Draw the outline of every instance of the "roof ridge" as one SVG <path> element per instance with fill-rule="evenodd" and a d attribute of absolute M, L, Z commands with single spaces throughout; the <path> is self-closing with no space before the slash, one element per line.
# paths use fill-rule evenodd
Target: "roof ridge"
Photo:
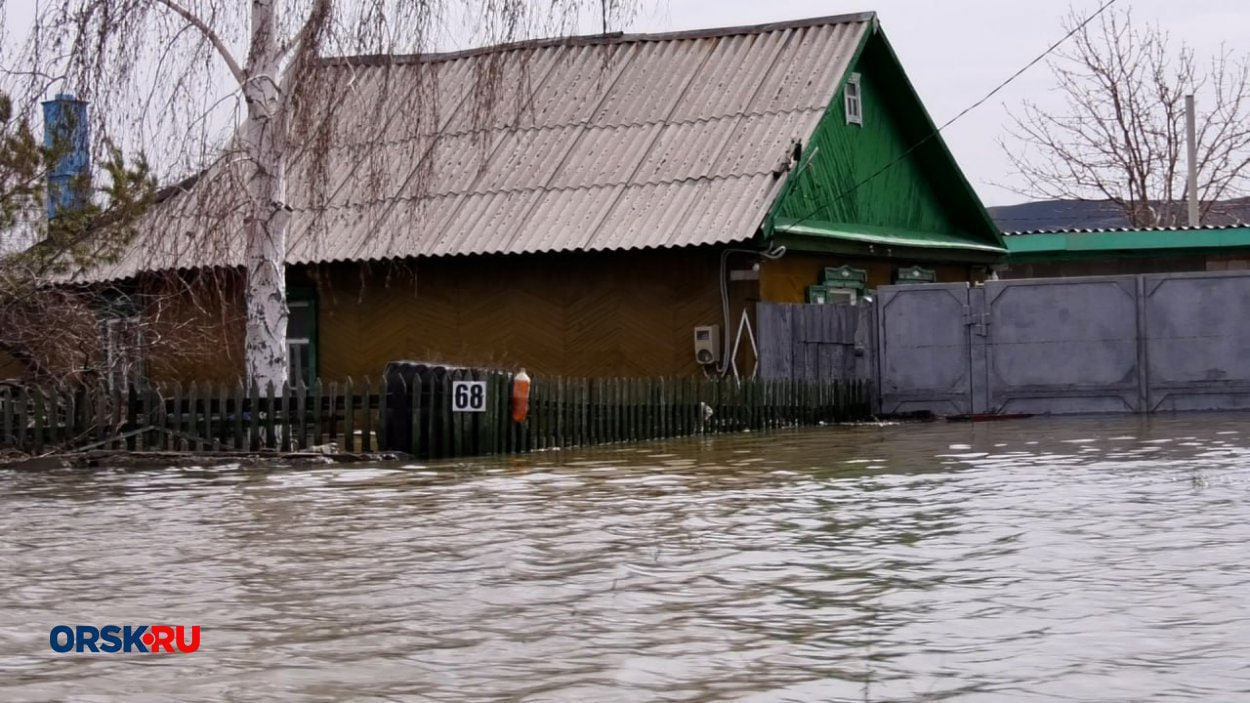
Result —
<path fill-rule="evenodd" d="M 718 38 L 732 36 L 758 34 L 831 25 L 870 22 L 876 22 L 876 11 L 866 11 L 749 25 L 741 25 L 657 33 L 627 33 L 619 32 L 530 39 L 453 51 L 416 54 L 366 54 L 320 58 L 320 64 L 327 66 L 365 66 L 447 62 L 455 60 L 511 51 L 566 47 L 592 46 Z"/>

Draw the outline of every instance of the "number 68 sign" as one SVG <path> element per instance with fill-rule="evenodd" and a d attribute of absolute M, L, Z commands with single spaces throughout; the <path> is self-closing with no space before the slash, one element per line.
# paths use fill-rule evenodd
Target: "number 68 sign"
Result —
<path fill-rule="evenodd" d="M 452 412 L 484 412 L 486 408 L 486 381 L 453 381 L 452 388 Z"/>

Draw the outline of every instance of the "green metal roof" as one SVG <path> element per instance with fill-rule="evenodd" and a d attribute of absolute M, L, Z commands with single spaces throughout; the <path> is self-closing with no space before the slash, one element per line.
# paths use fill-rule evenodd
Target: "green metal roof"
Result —
<path fill-rule="evenodd" d="M 1005 239 L 1011 260 L 1033 260 L 1105 255 L 1112 253 L 1133 254 L 1173 253 L 1183 251 L 1201 251 L 1237 248 L 1250 248 L 1250 226 L 1225 226 L 1219 227 L 1092 230 L 1067 230 L 1051 232 L 1035 232 L 1010 234 Z"/>

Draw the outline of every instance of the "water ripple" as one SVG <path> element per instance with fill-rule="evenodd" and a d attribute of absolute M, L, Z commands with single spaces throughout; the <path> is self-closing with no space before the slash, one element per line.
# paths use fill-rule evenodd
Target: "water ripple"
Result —
<path fill-rule="evenodd" d="M 473 464 L 262 471 L 242 468 L 30 473 L 0 472 L 0 695 L 4 701 L 216 700 L 611 701 L 1153 701 L 1238 699 L 1250 689 L 1250 573 L 1242 557 L 1250 523 L 1250 438 L 1240 429 L 1245 417 L 1041 420 L 975 425 L 839 428 L 561 453 Z M 48 652 L 47 630 L 57 623 L 201 624 L 201 651 L 189 656 L 57 655 Z"/>

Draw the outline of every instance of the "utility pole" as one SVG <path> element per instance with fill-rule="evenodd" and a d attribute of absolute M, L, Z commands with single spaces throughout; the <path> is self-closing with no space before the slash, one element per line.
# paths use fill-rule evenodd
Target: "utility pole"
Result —
<path fill-rule="evenodd" d="M 1195 100 L 1194 95 L 1190 94 L 1185 97 L 1188 162 L 1188 180 L 1187 184 L 1188 200 L 1188 225 L 1195 227 L 1200 226 L 1200 217 L 1197 187 L 1197 156 L 1196 133 Z"/>

